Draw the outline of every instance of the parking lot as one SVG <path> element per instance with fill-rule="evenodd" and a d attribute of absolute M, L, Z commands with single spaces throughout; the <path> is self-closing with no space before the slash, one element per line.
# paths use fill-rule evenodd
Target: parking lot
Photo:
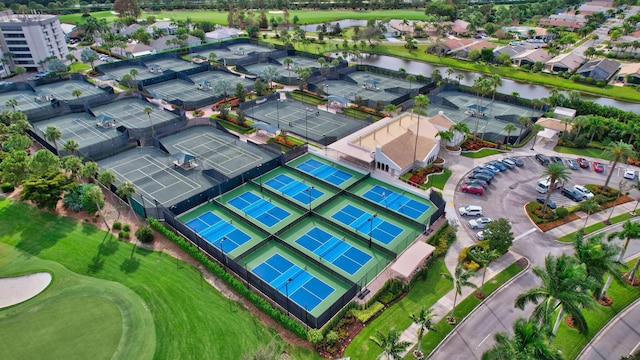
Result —
<path fill-rule="evenodd" d="M 455 203 L 456 209 L 467 205 L 480 205 L 483 209 L 483 216 L 495 219 L 505 217 L 509 219 L 512 225 L 512 230 L 517 241 L 518 236 L 524 236 L 534 231 L 534 225 L 529 219 L 524 208 L 525 204 L 541 196 L 547 196 L 536 191 L 537 181 L 543 177 L 544 166 L 535 160 L 534 156 L 520 157 L 524 161 L 524 166 L 506 170 L 495 175 L 489 186 L 485 189 L 484 194 L 480 196 L 464 193 L 460 189 L 461 184 L 465 182 L 466 176 L 459 182 L 455 196 Z M 564 185 L 572 188 L 576 184 L 582 185 L 589 184 L 596 184 L 603 185 L 610 170 L 610 165 L 605 161 L 605 170 L 602 174 L 594 172 L 592 166 L 587 169 L 570 170 L 570 180 Z M 631 185 L 637 183 L 637 167 L 634 181 L 623 179 L 626 164 L 618 164 L 610 181 L 609 186 L 617 188 L 621 180 Z M 578 203 L 562 195 L 561 188 L 553 191 L 550 198 L 559 206 L 569 207 Z M 471 230 L 468 221 L 476 217 L 461 217 L 460 225 L 473 239 L 477 239 L 476 233 L 480 230 Z M 637 198 L 640 193 L 635 188 L 630 191 L 630 196 Z M 565 163 L 568 157 L 561 157 Z"/>

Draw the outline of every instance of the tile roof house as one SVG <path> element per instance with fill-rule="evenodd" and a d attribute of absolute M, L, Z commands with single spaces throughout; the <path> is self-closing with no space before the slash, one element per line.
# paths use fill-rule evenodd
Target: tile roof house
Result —
<path fill-rule="evenodd" d="M 552 72 L 574 72 L 584 63 L 586 59 L 584 56 L 572 52 L 569 53 L 561 54 L 549 60 L 545 64 L 545 70 Z"/>
<path fill-rule="evenodd" d="M 544 63 L 553 57 L 545 50 L 543 49 L 530 49 L 516 55 L 512 57 L 512 62 L 519 66 L 529 65 L 531 66 L 537 62 Z"/>
<path fill-rule="evenodd" d="M 618 70 L 620 66 L 619 62 L 604 58 L 606 59 L 596 59 L 589 61 L 586 63 L 576 71 L 576 74 L 586 77 L 590 77 L 597 81 L 603 80 L 608 81 Z"/>
<path fill-rule="evenodd" d="M 485 40 L 477 41 L 468 44 L 456 49 L 452 49 L 448 54 L 452 55 L 457 57 L 466 58 L 471 50 L 476 50 L 480 51 L 485 48 L 494 49 L 497 45 L 493 43 L 489 42 Z"/>
<path fill-rule="evenodd" d="M 504 46 L 498 47 L 494 49 L 494 56 L 497 56 L 503 53 L 507 53 L 511 58 L 522 52 L 526 51 L 527 49 L 526 47 L 519 45 L 506 45 Z"/>
<path fill-rule="evenodd" d="M 440 56 L 448 54 L 452 52 L 460 49 L 466 46 L 468 46 L 474 43 L 473 39 L 464 38 L 462 39 L 452 38 L 428 47 L 427 52 L 435 54 Z"/>
<path fill-rule="evenodd" d="M 617 81 L 625 82 L 627 84 L 640 84 L 640 63 L 632 63 L 628 64 L 623 64 L 620 69 L 620 70 L 616 76 Z"/>

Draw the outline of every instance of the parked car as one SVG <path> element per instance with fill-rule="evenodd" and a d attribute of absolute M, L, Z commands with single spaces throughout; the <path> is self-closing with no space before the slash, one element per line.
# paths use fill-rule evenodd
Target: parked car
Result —
<path fill-rule="evenodd" d="M 509 157 L 505 159 L 512 161 L 513 162 L 514 162 L 517 167 L 521 167 L 524 166 L 524 163 L 522 159 L 517 157 Z"/>
<path fill-rule="evenodd" d="M 631 169 L 625 169 L 624 175 L 622 176 L 626 179 L 633 180 L 635 179 L 635 171 Z"/>
<path fill-rule="evenodd" d="M 483 187 L 479 185 L 469 185 L 465 183 L 463 183 L 461 187 L 461 191 L 466 193 L 473 194 L 479 196 L 483 195 L 484 191 Z"/>
<path fill-rule="evenodd" d="M 469 226 L 473 229 L 484 229 L 486 225 L 493 221 L 491 220 L 493 219 L 486 217 L 479 217 L 481 218 L 474 219 L 469 221 Z"/>
<path fill-rule="evenodd" d="M 571 159 L 567 159 L 566 161 L 567 165 L 570 169 L 576 170 L 580 167 L 579 166 L 576 160 Z"/>
<path fill-rule="evenodd" d="M 589 163 L 586 159 L 582 158 L 577 158 L 577 161 L 580 167 L 580 168 L 587 169 L 589 168 Z"/>
<path fill-rule="evenodd" d="M 488 183 L 489 184 L 491 183 L 492 177 L 488 176 L 484 173 L 472 173 L 469 177 L 469 179 L 476 180 L 482 180 Z"/>
<path fill-rule="evenodd" d="M 578 185 L 574 185 L 574 190 L 580 194 L 584 200 L 594 197 L 594 194 L 586 188 L 584 186 Z"/>
<path fill-rule="evenodd" d="M 563 162 L 561 158 L 557 156 L 552 156 L 551 155 L 550 160 L 555 163 L 563 164 Z"/>
<path fill-rule="evenodd" d="M 556 204 L 553 200 L 549 199 L 547 202 L 547 206 L 552 209 L 556 209 L 557 205 Z M 538 203 L 543 204 L 545 203 L 546 198 L 544 197 L 537 197 L 536 200 Z"/>
<path fill-rule="evenodd" d="M 595 172 L 599 173 L 603 173 L 605 169 L 604 170 L 604 165 L 602 163 L 595 161 L 593 163 L 593 168 Z"/>
<path fill-rule="evenodd" d="M 546 156 L 542 154 L 539 153 L 535 155 L 535 159 L 542 165 L 547 165 L 550 163 L 550 159 Z"/>
<path fill-rule="evenodd" d="M 485 181 L 477 179 L 472 179 L 474 180 L 468 180 L 463 183 L 466 183 L 468 185 L 479 185 L 486 189 L 487 188 L 489 184 Z"/>
<path fill-rule="evenodd" d="M 483 167 L 489 170 L 495 174 L 501 173 L 500 172 L 500 170 L 496 167 L 490 164 L 487 164 L 483 165 Z"/>
<path fill-rule="evenodd" d="M 511 169 L 515 168 L 516 166 L 515 162 L 507 158 L 500 160 L 501 163 L 508 168 Z"/>
<path fill-rule="evenodd" d="M 488 164 L 495 167 L 502 172 L 503 172 L 507 170 L 507 168 L 505 165 L 498 161 L 492 161 L 488 163 Z"/>
<path fill-rule="evenodd" d="M 478 240 L 482 241 L 483 240 L 492 234 L 491 233 L 487 228 L 487 230 L 483 230 L 476 233 Z"/>
<path fill-rule="evenodd" d="M 486 175 L 491 178 L 493 179 L 495 175 L 492 171 L 482 168 L 474 168 L 472 171 L 473 174 L 478 174 L 478 173 Z"/>
<path fill-rule="evenodd" d="M 566 187 L 562 189 L 562 194 L 570 199 L 574 200 L 575 202 L 579 202 L 583 200 L 583 196 L 573 189 L 571 188 Z"/>
<path fill-rule="evenodd" d="M 459 212 L 461 216 L 482 216 L 483 212 L 482 207 L 475 205 L 467 205 L 469 206 L 461 207 L 459 208 Z"/>

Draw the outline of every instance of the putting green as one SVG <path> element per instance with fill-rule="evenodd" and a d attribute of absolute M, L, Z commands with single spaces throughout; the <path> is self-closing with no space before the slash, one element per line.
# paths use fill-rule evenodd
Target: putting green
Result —
<path fill-rule="evenodd" d="M 49 287 L 34 298 L 0 311 L 0 338 L 7 339 L 0 348 L 0 359 L 25 359 L 48 358 L 73 359 L 143 359 L 152 357 L 155 346 L 155 334 L 152 316 L 139 296 L 129 289 L 118 283 L 75 274 L 54 262 L 26 256 L 10 246 L 0 243 L 0 276 L 12 276 L 39 271 L 45 271 L 52 274 L 53 280 Z"/>

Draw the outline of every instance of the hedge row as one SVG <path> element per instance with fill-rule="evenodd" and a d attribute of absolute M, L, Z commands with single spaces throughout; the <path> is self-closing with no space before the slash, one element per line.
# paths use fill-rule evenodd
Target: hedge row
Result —
<path fill-rule="evenodd" d="M 307 332 L 304 326 L 289 317 L 274 307 L 262 297 L 252 291 L 240 281 L 232 275 L 224 270 L 220 265 L 210 260 L 207 256 L 186 240 L 165 227 L 162 223 L 155 219 L 149 218 L 149 223 L 154 229 L 165 236 L 176 244 L 210 271 L 251 302 L 262 311 L 278 322 L 286 328 L 290 330 L 303 339 L 307 339 Z"/>

